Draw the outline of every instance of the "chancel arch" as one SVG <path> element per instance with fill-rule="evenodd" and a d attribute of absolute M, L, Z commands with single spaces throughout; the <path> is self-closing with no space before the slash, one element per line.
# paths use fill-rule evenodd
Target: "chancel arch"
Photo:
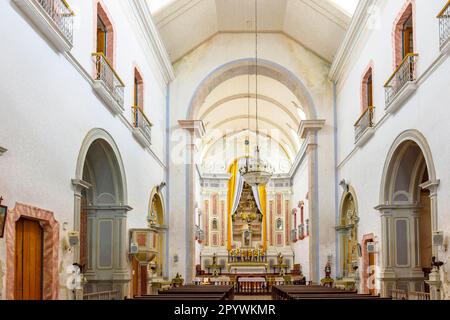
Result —
<path fill-rule="evenodd" d="M 253 156 L 256 148 L 256 137 L 255 114 L 257 100 L 259 107 L 261 156 L 269 160 L 275 168 L 276 177 L 268 185 L 266 193 L 263 218 L 261 239 L 252 237 L 252 230 L 241 230 L 239 238 L 248 237 L 255 250 L 262 249 L 266 254 L 271 255 L 276 265 L 277 253 L 283 253 L 287 258 L 288 264 L 293 265 L 293 252 L 290 246 L 291 227 L 289 221 L 292 184 L 287 176 L 295 162 L 307 159 L 310 172 L 309 177 L 317 177 L 317 131 L 322 128 L 324 120 L 317 120 L 316 109 L 309 90 L 297 75 L 278 64 L 267 60 L 258 60 L 258 94 L 255 94 L 256 74 L 255 59 L 249 58 L 229 62 L 215 69 L 199 82 L 188 106 L 187 120 L 179 121 L 181 127 L 187 130 L 192 142 L 196 141 L 200 144 L 189 143 L 189 159 L 198 159 L 197 166 L 192 163 L 187 168 L 187 194 L 190 201 L 186 202 L 186 211 L 194 218 L 196 188 L 200 188 L 202 198 L 197 201 L 210 201 L 209 194 L 219 191 L 224 202 L 224 218 L 217 223 L 218 231 L 212 221 L 205 221 L 205 247 L 201 254 L 202 258 L 212 260 L 212 251 L 226 258 L 233 246 L 231 239 L 234 235 L 229 198 L 231 189 L 227 187 L 214 191 L 206 187 L 205 179 L 217 181 L 214 185 L 230 185 L 233 176 L 228 167 L 234 160 L 246 155 Z M 310 277 L 319 282 L 319 256 L 317 252 L 318 230 L 315 218 L 318 215 L 315 196 L 308 207 L 310 211 L 311 236 L 308 263 L 313 263 Z M 190 266 L 194 265 L 195 237 L 190 237 L 194 232 L 194 219 L 188 223 L 187 249 L 191 254 L 186 256 L 187 278 L 191 274 Z M 317 195 L 318 183 L 308 180 L 308 193 Z M 207 177 L 196 178 L 198 167 Z M 278 194 L 282 194 L 282 202 L 277 200 Z M 261 140 L 268 140 L 268 149 Z M 196 179 L 200 179 L 202 185 L 198 186 Z M 204 219 L 208 220 L 209 215 L 205 212 Z M 268 212 L 271 205 L 274 213 Z M 220 242 L 222 246 L 211 245 Z M 301 157 L 297 159 L 299 152 Z"/>
<path fill-rule="evenodd" d="M 381 204 L 376 208 L 381 212 L 382 226 L 382 267 L 381 274 L 382 294 L 389 295 L 391 289 L 399 289 L 413 291 L 429 290 L 425 280 L 427 280 L 432 268 L 432 257 L 436 254 L 432 245 L 432 233 L 437 230 L 437 190 L 439 183 L 437 179 L 431 150 L 424 136 L 416 130 L 410 130 L 404 132 L 397 138 L 389 152 L 384 169 L 380 193 Z"/>
<path fill-rule="evenodd" d="M 132 209 L 127 205 L 126 180 L 124 169 L 119 150 L 112 137 L 105 131 L 101 129 L 94 129 L 88 133 L 82 145 L 77 162 L 76 177 L 73 181 L 75 192 L 75 229 L 79 232 L 80 238 L 78 249 L 75 253 L 75 261 L 81 266 L 81 270 L 88 281 L 84 287 L 84 293 L 113 290 L 117 290 L 120 296 L 125 296 L 128 289 L 130 277 L 126 255 L 127 250 L 126 237 L 126 222 L 127 212 Z"/>

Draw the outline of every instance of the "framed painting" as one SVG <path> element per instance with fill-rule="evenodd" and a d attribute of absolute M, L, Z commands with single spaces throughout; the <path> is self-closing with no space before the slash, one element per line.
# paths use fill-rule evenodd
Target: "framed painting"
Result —
<path fill-rule="evenodd" d="M 6 223 L 7 213 L 8 211 L 6 206 L 0 205 L 0 238 L 3 238 L 4 234 L 5 227 Z"/>

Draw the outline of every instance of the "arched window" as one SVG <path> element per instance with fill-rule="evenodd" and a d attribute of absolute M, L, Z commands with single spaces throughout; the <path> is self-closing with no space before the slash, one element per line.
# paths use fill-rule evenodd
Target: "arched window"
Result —
<path fill-rule="evenodd" d="M 276 229 L 280 231 L 281 230 L 283 230 L 283 222 L 281 218 L 278 218 L 276 221 Z"/>
<path fill-rule="evenodd" d="M 362 84 L 362 112 L 364 112 L 369 108 L 374 106 L 373 99 L 373 70 L 371 66 L 370 66 L 366 72 L 363 77 Z"/>
<path fill-rule="evenodd" d="M 97 36 L 96 43 L 96 52 L 104 54 L 110 64 L 114 67 L 114 30 L 110 19 L 105 9 L 100 3 L 97 3 L 97 29 L 96 36 Z"/>
<path fill-rule="evenodd" d="M 217 219 L 213 219 L 212 224 L 212 230 L 218 230 L 218 221 Z"/>
<path fill-rule="evenodd" d="M 414 4 L 412 1 L 408 1 L 407 5 L 405 7 L 401 12 L 398 17 L 395 23 L 394 30 L 395 62 L 395 66 L 399 65 L 407 55 L 413 53 L 415 48 L 414 37 L 415 30 L 414 29 Z"/>

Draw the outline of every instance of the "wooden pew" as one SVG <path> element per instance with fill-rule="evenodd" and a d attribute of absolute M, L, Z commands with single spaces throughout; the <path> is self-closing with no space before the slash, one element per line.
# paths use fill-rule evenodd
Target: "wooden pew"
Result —
<path fill-rule="evenodd" d="M 137 296 L 132 299 L 137 300 L 147 300 L 152 301 L 159 300 L 164 301 L 168 300 L 199 301 L 218 301 L 226 299 L 226 294 L 225 293 L 221 294 L 180 294 L 158 295 L 153 295 Z"/>
<path fill-rule="evenodd" d="M 275 286 L 272 292 L 272 296 L 274 300 L 291 300 L 314 299 L 357 299 L 359 300 L 368 299 L 372 300 L 381 298 L 367 294 L 359 294 L 355 291 L 348 291 L 340 289 L 320 286 Z"/>
<path fill-rule="evenodd" d="M 196 294 L 200 295 L 219 294 L 225 294 L 227 300 L 234 300 L 234 286 L 221 286 L 207 285 L 203 286 L 191 285 L 187 285 L 179 287 L 175 288 L 172 288 L 168 290 L 158 290 L 159 295 L 171 295 L 178 294 L 176 295 L 189 294 L 191 295 Z"/>

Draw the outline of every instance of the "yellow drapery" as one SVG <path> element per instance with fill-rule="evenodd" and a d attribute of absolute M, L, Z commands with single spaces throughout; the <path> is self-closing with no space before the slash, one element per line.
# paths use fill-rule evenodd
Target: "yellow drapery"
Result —
<path fill-rule="evenodd" d="M 227 228 L 227 246 L 228 250 L 232 250 L 232 217 L 233 201 L 233 197 L 235 193 L 236 177 L 237 177 L 238 165 L 239 160 L 237 158 L 230 167 L 228 172 L 232 175 L 228 184 L 227 207 L 227 215 L 228 219 Z"/>
<path fill-rule="evenodd" d="M 266 251 L 267 247 L 267 221 L 266 217 L 267 217 L 266 213 L 267 209 L 266 200 L 266 189 L 265 185 L 263 186 L 259 186 L 258 190 L 259 194 L 263 218 L 263 227 L 262 225 L 263 231 L 263 250 Z"/>
<path fill-rule="evenodd" d="M 228 171 L 231 175 L 228 185 L 227 206 L 228 219 L 227 228 L 227 249 L 230 250 L 232 249 L 232 212 L 236 184 L 237 173 L 239 169 L 239 159 L 236 159 L 230 167 Z M 263 250 L 267 250 L 267 224 L 266 213 L 267 209 L 266 198 L 266 186 L 259 186 L 258 190 L 259 194 L 260 202 L 262 208 L 263 222 Z"/>

